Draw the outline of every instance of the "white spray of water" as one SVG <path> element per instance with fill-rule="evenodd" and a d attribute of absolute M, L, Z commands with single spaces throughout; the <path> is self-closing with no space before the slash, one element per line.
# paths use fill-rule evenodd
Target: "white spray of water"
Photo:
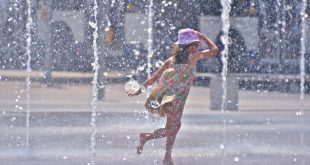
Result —
<path fill-rule="evenodd" d="M 89 22 L 89 25 L 94 29 L 93 34 L 93 46 L 92 44 L 94 55 L 94 61 L 92 64 L 93 69 L 94 71 L 94 75 L 92 83 L 92 90 L 93 96 L 91 104 L 91 125 L 90 123 L 91 129 L 91 165 L 93 165 L 95 164 L 96 154 L 96 148 L 95 150 L 96 142 L 96 130 L 97 132 L 96 123 L 97 116 L 96 111 L 97 104 L 98 86 L 97 80 L 98 78 L 99 64 L 98 59 L 99 61 L 98 54 L 98 48 L 97 44 L 98 34 L 98 22 L 97 18 L 98 10 L 98 5 L 97 0 L 92 1 L 94 2 L 93 10 L 94 22 Z"/>
<path fill-rule="evenodd" d="M 231 0 L 221 0 L 222 11 L 221 15 L 222 25 L 222 29 L 223 35 L 221 36 L 221 40 L 224 46 L 224 48 L 222 52 L 222 64 L 223 62 L 221 77 L 222 75 L 222 84 L 223 92 L 221 109 L 222 113 L 224 113 L 226 110 L 227 89 L 227 74 L 228 70 L 227 65 L 228 53 L 229 35 L 228 37 L 230 26 L 229 14 L 231 9 L 230 3 L 231 5 Z M 222 162 L 220 163 L 224 164 L 225 155 L 226 139 L 225 141 L 226 135 L 226 120 L 223 114 L 223 123 L 224 127 L 222 131 L 223 141 L 222 139 L 221 150 Z"/>
<path fill-rule="evenodd" d="M 32 40 L 31 33 L 31 28 L 33 21 L 31 15 L 31 1 L 29 0 L 27 0 L 28 9 L 27 10 L 27 15 L 28 15 L 26 27 L 27 33 L 27 43 L 26 47 L 27 53 L 26 51 L 27 57 L 27 76 L 26 80 L 27 90 L 27 101 L 26 106 L 27 104 L 26 113 L 26 148 L 30 147 L 29 146 L 29 138 L 30 116 L 30 87 L 31 83 L 30 78 L 31 69 L 31 65 L 30 60 L 31 62 L 31 48 L 30 50 Z"/>
<path fill-rule="evenodd" d="M 305 19 L 307 16 L 305 11 L 307 6 L 307 0 L 303 0 L 301 14 L 301 31 L 302 35 L 300 40 L 301 44 L 301 48 L 300 63 L 300 109 L 298 113 L 297 111 L 297 116 L 301 117 L 300 118 L 300 123 L 302 127 L 304 124 L 304 96 L 305 76 L 305 56 L 306 50 L 305 46 L 306 30 Z M 301 132 L 300 135 L 300 141 L 302 142 L 303 146 L 305 141 L 303 134 L 304 136 L 304 132 Z"/>
<path fill-rule="evenodd" d="M 152 45 L 153 47 L 153 37 L 152 35 L 153 31 L 152 33 L 153 29 L 152 31 L 153 23 L 153 0 L 150 0 L 148 8 L 148 33 L 147 48 L 148 52 L 147 59 L 147 73 L 148 79 L 151 75 L 151 58 L 153 54 Z"/>
<path fill-rule="evenodd" d="M 129 93 L 136 93 L 140 88 L 140 84 L 135 80 L 134 80 L 132 75 L 127 75 L 129 76 L 125 76 L 131 79 L 129 81 L 125 83 L 125 91 Z"/>
<path fill-rule="evenodd" d="M 281 49 L 282 49 L 281 46 L 282 42 L 281 44 L 282 41 L 280 40 L 282 40 L 280 34 L 281 36 L 281 31 L 280 27 L 282 27 L 281 23 L 285 21 L 282 21 L 281 18 L 281 12 L 282 12 L 281 8 L 281 4 L 280 0 L 276 0 L 277 3 L 276 8 L 276 18 L 278 21 L 279 22 L 275 25 L 277 26 L 277 30 L 275 32 L 277 43 L 276 42 L 277 46 L 277 57 L 280 58 L 281 61 L 281 52 L 282 54 Z M 282 56 L 283 58 L 283 53 Z M 282 67 L 282 64 L 281 65 Z"/>
<path fill-rule="evenodd" d="M 300 91 L 301 109 L 301 113 L 303 110 L 303 105 L 304 97 L 305 93 L 304 95 L 305 75 L 305 54 L 306 50 L 305 46 L 306 30 L 305 19 L 306 15 L 305 11 L 307 3 L 307 1 L 305 0 L 303 0 L 303 4 L 301 14 L 301 23 L 302 29 L 301 29 L 302 34 L 300 42 L 301 42 L 301 48 L 300 65 Z"/>
<path fill-rule="evenodd" d="M 227 68 L 228 51 L 229 37 L 228 35 L 230 27 L 229 15 L 231 7 L 230 6 L 230 0 L 221 0 L 221 4 L 223 8 L 221 16 L 222 24 L 222 29 L 223 35 L 221 36 L 221 40 L 224 46 L 224 48 L 222 52 L 222 60 L 223 64 L 222 68 L 222 72 L 221 74 L 223 82 L 222 81 L 223 92 L 221 110 L 224 111 L 225 111 L 226 107 L 227 87 L 227 78 L 228 66 Z"/>

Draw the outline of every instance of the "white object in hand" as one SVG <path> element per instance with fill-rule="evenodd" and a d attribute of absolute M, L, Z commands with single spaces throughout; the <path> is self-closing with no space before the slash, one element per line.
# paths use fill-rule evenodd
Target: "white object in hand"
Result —
<path fill-rule="evenodd" d="M 137 92 L 140 88 L 140 86 L 138 82 L 132 79 L 130 79 L 125 85 L 125 91 L 129 93 L 133 93 Z"/>

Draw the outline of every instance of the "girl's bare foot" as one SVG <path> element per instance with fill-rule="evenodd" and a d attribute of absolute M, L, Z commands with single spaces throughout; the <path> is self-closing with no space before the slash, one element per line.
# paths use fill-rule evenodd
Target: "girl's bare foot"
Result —
<path fill-rule="evenodd" d="M 174 165 L 173 160 L 172 162 L 171 154 L 170 156 L 166 155 L 165 156 L 163 162 L 164 165 Z"/>
<path fill-rule="evenodd" d="M 141 133 L 140 136 L 140 141 L 137 147 L 137 154 L 141 154 L 142 153 L 143 147 L 146 141 L 146 137 L 147 133 Z"/>

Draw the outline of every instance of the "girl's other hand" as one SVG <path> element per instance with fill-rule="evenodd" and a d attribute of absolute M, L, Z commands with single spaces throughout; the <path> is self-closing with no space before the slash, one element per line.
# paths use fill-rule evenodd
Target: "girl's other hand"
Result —
<path fill-rule="evenodd" d="M 142 91 L 140 87 L 139 90 L 136 91 L 132 90 L 127 91 L 126 93 L 128 96 L 132 96 L 139 95 L 141 92 L 142 94 Z"/>

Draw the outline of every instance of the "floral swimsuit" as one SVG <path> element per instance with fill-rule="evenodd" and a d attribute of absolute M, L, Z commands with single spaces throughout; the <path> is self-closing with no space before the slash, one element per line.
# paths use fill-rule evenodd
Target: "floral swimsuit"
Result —
<path fill-rule="evenodd" d="M 166 104 L 169 103 L 173 103 L 173 107 L 172 105 L 168 110 L 169 112 L 180 111 L 182 112 L 178 114 L 182 114 L 184 107 L 186 99 L 190 90 L 191 85 L 194 79 L 195 79 L 194 68 L 192 65 L 188 64 L 172 64 L 172 66 L 164 71 L 159 80 L 159 82 L 157 86 L 153 89 L 149 97 L 150 98 L 155 99 L 159 102 L 161 107 Z M 158 112 L 163 116 L 164 116 L 164 112 Z"/>

